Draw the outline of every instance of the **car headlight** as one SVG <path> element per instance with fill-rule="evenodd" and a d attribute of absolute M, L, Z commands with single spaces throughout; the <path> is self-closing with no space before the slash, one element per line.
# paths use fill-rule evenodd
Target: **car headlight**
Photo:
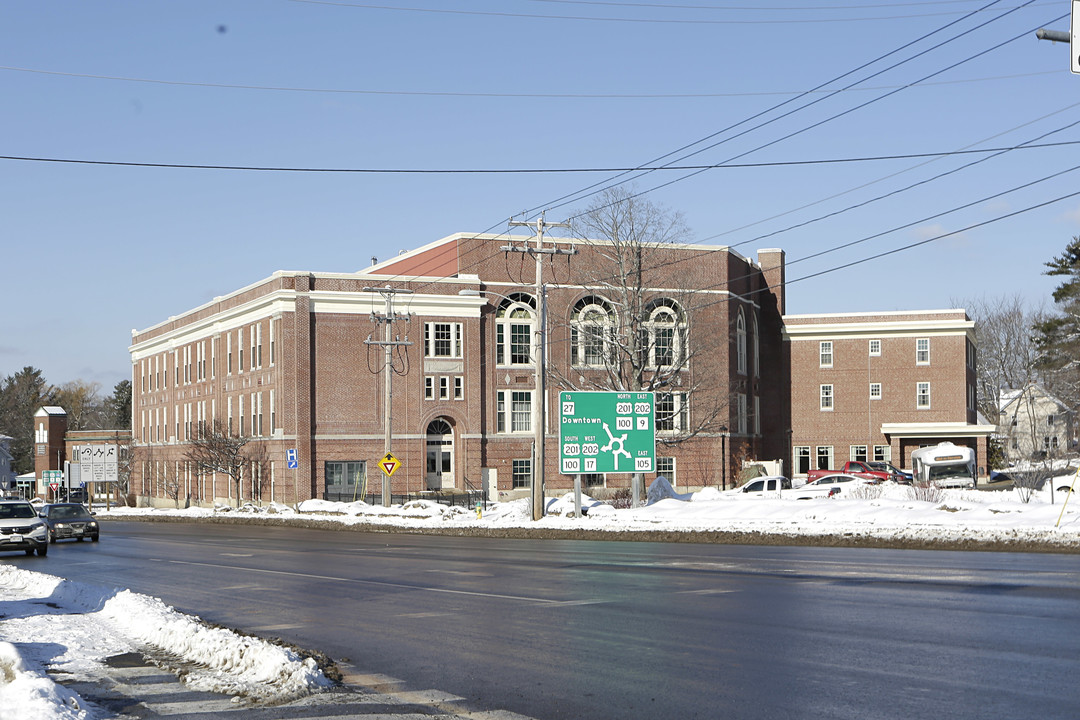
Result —
<path fill-rule="evenodd" d="M 96 529 L 99 525 L 97 523 L 92 521 L 87 524 L 87 527 Z"/>
<path fill-rule="evenodd" d="M 44 523 L 37 523 L 31 526 L 30 534 L 33 535 L 46 534 L 47 525 Z"/>
<path fill-rule="evenodd" d="M 58 529 L 61 529 L 66 527 L 66 524 L 64 523 L 56 523 L 55 527 Z"/>

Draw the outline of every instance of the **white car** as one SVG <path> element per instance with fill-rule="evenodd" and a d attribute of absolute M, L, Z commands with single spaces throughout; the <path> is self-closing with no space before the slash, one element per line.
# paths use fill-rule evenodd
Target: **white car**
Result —
<path fill-rule="evenodd" d="M 802 500 L 831 497 L 842 497 L 855 488 L 878 484 L 877 480 L 870 480 L 852 475 L 839 473 L 820 477 L 804 485 L 791 493 L 786 494 L 785 497 Z"/>
<path fill-rule="evenodd" d="M 39 556 L 46 556 L 48 549 L 48 528 L 45 522 L 40 519 L 37 511 L 32 504 L 24 500 L 2 500 L 0 504 L 0 552 L 24 550 L 27 555 L 31 555 L 36 551 Z"/>
<path fill-rule="evenodd" d="M 725 492 L 723 496 L 735 499 L 758 498 L 774 498 L 787 497 L 787 491 L 791 490 L 791 482 L 788 478 L 781 476 L 768 476 L 752 479 L 742 486 Z"/>

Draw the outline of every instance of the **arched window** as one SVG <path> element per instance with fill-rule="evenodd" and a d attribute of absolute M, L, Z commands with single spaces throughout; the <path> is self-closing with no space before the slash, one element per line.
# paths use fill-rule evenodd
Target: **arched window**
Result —
<path fill-rule="evenodd" d="M 756 309 L 752 315 L 751 339 L 752 361 L 753 376 L 757 378 L 760 374 L 760 364 L 759 360 L 760 354 L 760 345 L 758 321 Z"/>
<path fill-rule="evenodd" d="M 575 366 L 602 367 L 614 360 L 614 345 L 613 340 L 614 314 L 609 301 L 597 296 L 586 296 L 575 304 L 571 317 L 571 363 Z"/>
<path fill-rule="evenodd" d="M 536 309 L 535 299 L 526 293 L 513 293 L 499 305 L 496 317 L 496 360 L 498 365 L 531 365 L 532 338 Z"/>
<path fill-rule="evenodd" d="M 643 333 L 643 349 L 646 359 L 646 366 L 656 368 L 676 366 L 683 362 L 686 339 L 686 328 L 685 319 L 681 310 L 677 304 L 667 299 L 661 299 L 652 302 L 649 307 Z"/>
<path fill-rule="evenodd" d="M 741 307 L 738 311 L 736 322 L 736 347 L 737 373 L 745 375 L 747 371 L 747 337 L 745 317 Z"/>

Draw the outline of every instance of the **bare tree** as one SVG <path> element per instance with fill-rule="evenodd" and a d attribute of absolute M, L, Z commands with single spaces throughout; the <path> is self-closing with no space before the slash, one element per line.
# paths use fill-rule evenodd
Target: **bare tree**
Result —
<path fill-rule="evenodd" d="M 596 301 L 576 309 L 568 321 L 572 355 L 578 362 L 567 367 L 549 366 L 549 371 L 558 386 L 576 390 L 651 391 L 668 397 L 677 392 L 680 403 L 657 403 L 657 427 L 666 425 L 675 431 L 657 440 L 668 445 L 683 442 L 704 432 L 716 431 L 726 424 L 730 395 L 727 388 L 716 389 L 715 378 L 689 372 L 691 365 L 716 351 L 718 343 L 727 343 L 727 335 L 695 327 L 700 315 L 699 297 L 680 276 L 686 266 L 672 265 L 666 246 L 688 240 L 689 232 L 681 215 L 646 200 L 621 187 L 608 189 L 571 222 L 575 237 L 599 240 L 585 245 L 596 259 L 583 274 L 583 285 L 596 293 Z M 685 410 L 692 401 L 693 417 Z"/>
<path fill-rule="evenodd" d="M 211 423 L 199 425 L 185 457 L 192 463 L 196 475 L 200 476 L 220 472 L 231 478 L 235 486 L 237 507 L 241 506 L 243 472 L 244 466 L 252 460 L 250 451 L 247 447 L 252 438 L 235 434 L 227 424 L 218 418 Z"/>
<path fill-rule="evenodd" d="M 57 389 L 55 401 L 68 412 L 68 430 L 95 430 L 104 428 L 105 412 L 104 400 L 101 395 L 101 383 L 94 381 L 87 381 L 78 379 L 62 384 Z"/>
<path fill-rule="evenodd" d="M 978 409 L 991 422 L 998 422 L 1000 392 L 1004 389 L 1021 389 L 1031 382 L 1041 380 L 1037 372 L 1039 354 L 1033 327 L 1047 315 L 1043 308 L 1029 309 L 1019 295 L 951 302 L 955 305 L 964 306 L 976 324 Z"/>

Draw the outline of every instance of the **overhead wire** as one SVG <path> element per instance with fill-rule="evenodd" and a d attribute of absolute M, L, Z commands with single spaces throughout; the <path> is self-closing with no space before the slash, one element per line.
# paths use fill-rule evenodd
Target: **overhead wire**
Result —
<path fill-rule="evenodd" d="M 882 94 L 877 97 L 813 123 L 799 128 L 783 136 L 736 155 L 714 166 L 716 167 L 777 144 L 880 101 L 900 92 L 902 88 Z M 964 64 L 1028 35 L 1038 28 L 1033 28 L 932 73 L 910 84 L 914 85 Z M 1015 11 L 1010 10 L 1002 15 L 965 31 L 933 48 L 927 49 L 870 76 L 874 77 L 897 67 L 983 27 Z M 684 176 L 630 195 L 628 199 L 661 189 L 696 176 L 712 168 L 693 171 Z M 672 162 L 677 162 L 754 131 L 754 127 L 677 159 Z M 818 99 L 800 108 L 788 112 L 763 124 L 768 124 L 830 97 L 831 95 Z M 646 171 L 637 177 L 642 177 L 650 171 Z M 554 207 L 561 207 L 567 203 L 563 203 Z M 1028 5 L 1035 0 L 1028 0 Z"/>
<path fill-rule="evenodd" d="M 969 14 L 924 34 L 850 70 L 828 80 L 792 98 L 785 100 L 696 140 L 682 145 L 674 150 L 654 158 L 642 164 L 648 166 L 660 162 L 765 116 L 786 106 L 857 73 L 940 33 L 972 17 L 974 13 Z M 598 193 L 611 186 L 621 178 L 626 178 L 621 184 L 635 180 L 642 176 L 627 178 L 630 173 L 621 173 L 615 176 L 545 202 L 526 211 L 526 216 L 533 216 L 542 208 L 562 207 L 573 202 L 578 202 Z M 997 4 L 1001 0 L 993 0 L 979 9 L 985 9 Z M 778 118 L 755 125 L 754 129 L 766 126 Z M 818 101 L 829 98 L 837 94 L 834 89 Z M 860 84 L 870 78 L 866 78 L 849 86 Z M 799 108 L 803 109 L 816 103 L 810 103 Z M 931 49 L 941 47 L 940 43 Z"/>

